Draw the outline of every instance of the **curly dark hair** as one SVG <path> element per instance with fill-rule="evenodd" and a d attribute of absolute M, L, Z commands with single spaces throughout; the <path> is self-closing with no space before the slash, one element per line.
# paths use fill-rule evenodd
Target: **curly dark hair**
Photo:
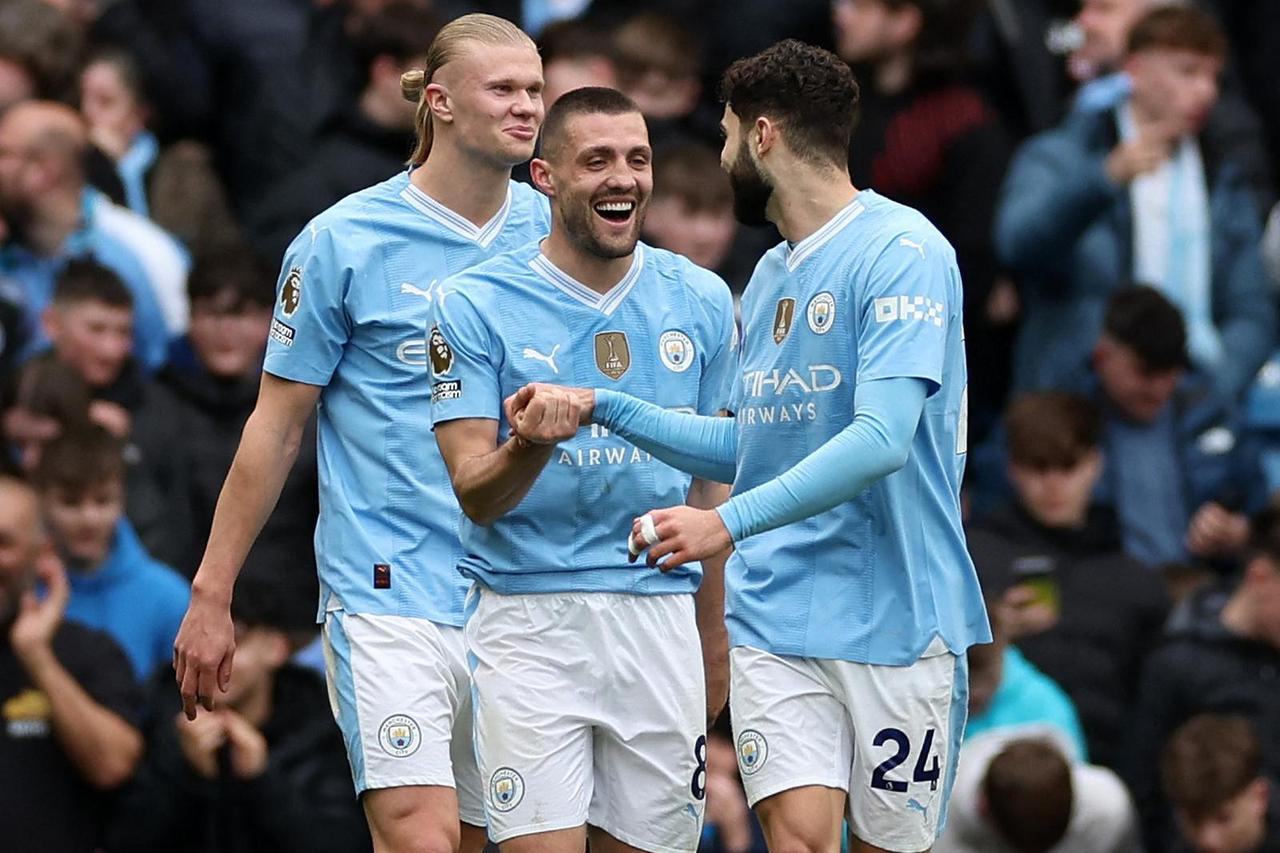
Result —
<path fill-rule="evenodd" d="M 757 55 L 734 62 L 725 73 L 720 85 L 720 97 L 742 122 L 753 122 L 762 115 L 781 124 L 792 150 L 806 159 L 844 166 L 847 161 L 849 144 L 859 96 L 858 86 L 847 64 L 830 51 L 789 38 L 772 46 Z"/>

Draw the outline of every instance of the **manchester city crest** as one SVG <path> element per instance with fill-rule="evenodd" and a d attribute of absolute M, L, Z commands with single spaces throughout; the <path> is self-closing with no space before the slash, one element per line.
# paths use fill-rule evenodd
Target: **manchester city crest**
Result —
<path fill-rule="evenodd" d="M 829 292 L 824 291 L 815 295 L 809 302 L 806 314 L 809 327 L 813 333 L 820 335 L 826 334 L 834 324 L 836 305 L 833 295 Z"/>
<path fill-rule="evenodd" d="M 693 364 L 694 348 L 691 338 L 683 332 L 676 330 L 670 330 L 663 333 L 659 339 L 659 353 L 661 361 L 669 370 L 679 373 L 685 372 Z"/>
<path fill-rule="evenodd" d="M 386 753 L 397 758 L 403 758 L 413 754 L 420 747 L 421 739 L 419 726 L 410 716 L 398 714 L 387 718 L 382 724 L 379 730 L 379 742 Z"/>
<path fill-rule="evenodd" d="M 760 770 L 768 758 L 768 747 L 767 742 L 763 735 L 754 730 L 744 730 L 739 736 L 737 742 L 737 748 L 740 770 L 743 775 L 751 775 Z"/>
<path fill-rule="evenodd" d="M 490 786 L 490 797 L 492 807 L 500 812 L 508 812 L 518 806 L 524 795 L 524 782 L 519 773 L 510 767 L 503 767 L 495 771 L 491 777 Z"/>

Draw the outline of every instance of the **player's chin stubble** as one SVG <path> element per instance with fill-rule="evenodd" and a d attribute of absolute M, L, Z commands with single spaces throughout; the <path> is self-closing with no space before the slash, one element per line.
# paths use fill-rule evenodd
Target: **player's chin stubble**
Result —
<path fill-rule="evenodd" d="M 739 150 L 728 174 L 734 197 L 734 216 L 740 223 L 750 226 L 762 226 L 768 224 L 766 208 L 773 191 L 773 187 L 751 159 L 744 144 Z"/>
<path fill-rule="evenodd" d="M 625 257 L 634 251 L 644 218 L 645 205 L 637 209 L 631 232 L 615 241 L 608 241 L 597 235 L 594 220 L 596 216 L 592 206 L 592 202 L 589 200 L 579 205 L 573 205 L 565 219 L 567 233 L 573 243 L 584 252 L 600 259 L 609 260 Z"/>

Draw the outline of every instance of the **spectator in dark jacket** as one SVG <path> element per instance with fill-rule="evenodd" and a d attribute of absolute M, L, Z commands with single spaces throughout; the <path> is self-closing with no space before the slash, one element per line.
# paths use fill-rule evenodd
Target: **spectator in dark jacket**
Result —
<path fill-rule="evenodd" d="M 1245 512 L 1258 510 L 1265 501 L 1255 444 L 1244 432 L 1235 410 L 1211 390 L 1199 374 L 1187 374 L 1186 329 L 1178 310 L 1158 292 L 1145 286 L 1117 290 L 1107 306 L 1102 333 L 1093 351 L 1092 370 L 1079 385 L 1096 400 L 1104 416 L 1103 441 L 1110 462 L 1097 491 L 1099 500 L 1117 511 L 1127 553 L 1152 566 L 1194 558 L 1231 559 L 1244 543 Z"/>
<path fill-rule="evenodd" d="M 280 180 L 247 211 L 247 230 L 251 233 L 257 251 L 275 262 L 310 219 L 351 193 L 384 180 L 403 170 L 411 149 L 415 104 L 404 100 L 399 79 L 404 71 L 424 66 L 426 52 L 439 26 L 435 15 L 406 0 L 399 0 L 365 19 L 352 39 L 353 49 L 366 77 L 358 98 L 330 121 L 296 168 Z"/>
<path fill-rule="evenodd" d="M 133 724 L 139 692 L 126 657 L 108 636 L 64 619 L 70 593 L 67 577 L 40 525 L 37 500 L 29 486 L 11 477 L 0 476 L 0 621 L 0 779 L 5 780 L 0 801 L 0 835 L 6 853 L 88 853 L 100 849 L 109 799 L 107 793 L 130 780 L 143 751 L 142 738 Z M 43 584 L 47 594 L 38 599 L 34 590 L 37 583 Z"/>
<path fill-rule="evenodd" d="M 271 314 L 273 272 L 243 256 L 201 261 L 191 275 L 192 324 L 188 339 L 197 363 L 184 369 L 173 365 L 160 376 L 160 384 L 169 391 L 167 407 L 147 407 L 136 419 L 135 440 L 143 460 L 153 460 L 146 484 L 138 483 L 135 490 L 147 491 L 146 505 L 175 508 L 171 513 L 157 513 L 156 519 L 182 526 L 182 535 L 164 537 L 164 546 L 155 552 L 188 576 L 194 574 L 204 550 L 222 484 L 235 453 L 243 427 L 255 404 Z M 245 574 L 274 582 L 287 592 L 293 624 L 313 624 L 317 597 L 313 537 L 318 509 L 314 425 L 302 438 L 298 461 L 286 480 L 279 502 L 245 561 Z"/>
<path fill-rule="evenodd" d="M 1252 520 L 1250 553 L 1241 579 L 1231 587 L 1214 587 L 1193 595 L 1171 617 L 1163 644 L 1152 654 L 1145 667 L 1137 701 L 1128 717 L 1129 752 L 1128 779 L 1143 821 L 1149 850 L 1170 850 L 1172 829 L 1156 773 L 1161 749 L 1174 729 L 1192 716 L 1204 712 L 1241 714 L 1250 720 L 1261 739 L 1262 772 L 1274 778 L 1280 770 L 1280 652 L 1280 508 L 1268 508 Z"/>
<path fill-rule="evenodd" d="M 1262 774 L 1259 741 L 1249 721 L 1236 715 L 1200 714 L 1177 728 L 1162 752 L 1161 781 L 1177 817 L 1179 838 L 1170 853 L 1277 853 L 1280 849 L 1280 787 Z"/>
<path fill-rule="evenodd" d="M 363 815 L 353 791 L 341 736 L 331 716 L 324 683 L 317 674 L 288 664 L 294 638 L 281 625 L 279 605 L 271 588 L 240 587 L 233 607 L 237 642 L 234 676 L 217 709 L 188 722 L 178 706 L 171 674 L 156 679 L 147 722 L 147 753 L 133 785 L 124 792 L 116 811 L 112 852 L 132 853 L 356 853 L 372 849 Z"/>
<path fill-rule="evenodd" d="M 1198 135 L 1217 97 L 1217 81 L 1226 47 L 1223 35 L 1212 19 L 1189 7 L 1166 7 L 1147 14 L 1132 31 L 1126 67 L 1133 93 L 1112 108 L 1077 109 L 1059 128 L 1031 139 L 1019 152 L 1006 179 L 996 220 L 996 246 L 1002 260 L 1021 273 L 1026 310 L 1016 362 L 1016 379 L 1024 387 L 1052 387 L 1083 360 L 1099 328 L 1108 295 L 1127 280 L 1150 281 L 1180 307 L 1186 319 L 1192 359 L 1225 397 L 1236 398 L 1257 371 L 1274 344 L 1275 318 L 1259 255 L 1260 215 L 1239 163 L 1223 156 Z"/>
<path fill-rule="evenodd" d="M 969 546 L 986 595 L 995 600 L 1010 639 L 1033 664 L 1064 688 L 1079 710 L 1092 762 L 1113 767 L 1118 763 L 1143 657 L 1158 637 L 1168 606 L 1160 577 L 1124 554 L 1114 513 L 1092 502 L 1093 490 L 1103 468 L 1098 414 L 1088 400 L 1056 392 L 1029 394 L 1012 403 L 1005 417 L 1009 474 L 1018 499 L 968 531 Z"/>
<path fill-rule="evenodd" d="M 966 344 L 969 368 L 971 436 L 979 440 L 1001 411 L 1007 386 L 1012 344 L 1011 316 L 989 312 L 998 277 L 991 235 L 996 199 L 1012 148 L 995 113 L 980 92 L 963 82 L 963 43 L 955 34 L 966 31 L 969 18 L 963 4 L 938 0 L 840 0 L 833 5 L 837 52 L 854 67 L 860 86 L 858 125 L 852 139 L 849 167 L 854 182 L 921 210 L 954 245 L 964 285 Z"/>

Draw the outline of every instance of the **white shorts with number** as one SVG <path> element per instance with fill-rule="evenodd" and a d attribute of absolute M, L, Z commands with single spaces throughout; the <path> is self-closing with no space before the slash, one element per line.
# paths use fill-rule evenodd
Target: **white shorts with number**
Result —
<path fill-rule="evenodd" d="M 848 792 L 848 818 L 855 837 L 894 853 L 914 853 L 931 847 L 943 826 L 967 713 L 967 661 L 936 644 L 913 666 L 881 666 L 841 661 L 778 656 L 750 647 L 735 647 L 730 651 L 731 711 L 740 771 L 750 805 L 778 793 L 801 786 L 823 786 Z"/>
<path fill-rule="evenodd" d="M 346 743 L 357 794 L 373 789 L 421 785 L 455 787 L 462 822 L 484 826 L 482 787 L 472 743 L 472 697 L 462 629 L 422 619 L 331 611 L 325 615 L 323 642 L 331 705 Z"/>
<path fill-rule="evenodd" d="M 477 584 L 470 595 L 466 636 L 476 697 L 476 746 L 485 790 L 489 837 L 494 841 L 589 824 L 632 846 L 654 853 L 683 853 L 697 849 L 703 818 L 706 776 L 705 701 L 702 658 L 691 595 L 642 596 L 608 593 L 501 595 Z"/>

